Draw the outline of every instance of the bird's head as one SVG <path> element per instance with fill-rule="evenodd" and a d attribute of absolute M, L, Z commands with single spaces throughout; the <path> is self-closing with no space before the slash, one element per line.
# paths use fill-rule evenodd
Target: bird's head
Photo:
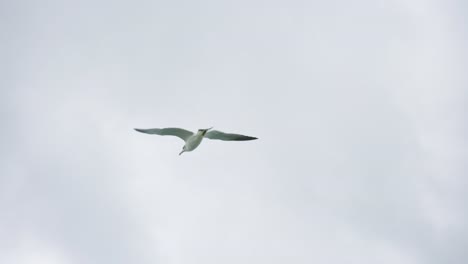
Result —
<path fill-rule="evenodd" d="M 212 129 L 214 127 L 209 127 L 211 128 L 203 129 L 199 129 L 198 131 L 203 135 L 205 135 L 208 131 Z"/>

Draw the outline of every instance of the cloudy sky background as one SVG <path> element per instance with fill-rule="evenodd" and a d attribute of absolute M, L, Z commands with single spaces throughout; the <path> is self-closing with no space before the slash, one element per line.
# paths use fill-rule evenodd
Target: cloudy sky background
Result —
<path fill-rule="evenodd" d="M 0 159 L 0 263 L 18 264 L 121 263 L 214 263 L 463 263 L 467 261 L 468 231 L 468 131 L 466 122 L 468 49 L 468 6 L 466 1 L 404 0 L 382 1 L 82 1 L 4 1 L 0 1 L 1 43 L 0 116 L 2 121 Z M 179 139 L 144 135 L 131 130 L 135 127 L 160 127 L 175 126 L 193 129 L 208 127 L 260 137 L 257 141 L 236 143 L 205 140 L 196 151 L 178 156 L 183 144 Z"/>

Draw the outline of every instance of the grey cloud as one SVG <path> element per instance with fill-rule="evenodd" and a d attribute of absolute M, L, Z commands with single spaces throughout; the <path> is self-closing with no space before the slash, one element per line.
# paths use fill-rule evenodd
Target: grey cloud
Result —
<path fill-rule="evenodd" d="M 0 205 L 0 262 L 27 263 L 36 251 L 44 252 L 45 263 L 58 254 L 56 262 L 87 263 L 282 263 L 286 262 L 305 263 L 462 263 L 465 257 L 467 211 L 465 187 L 466 139 L 463 126 L 466 82 L 458 68 L 466 64 L 456 54 L 466 54 L 466 48 L 453 44 L 466 38 L 466 28 L 450 20 L 460 16 L 456 8 L 439 1 L 412 6 L 396 0 L 380 6 L 372 1 L 315 3 L 274 1 L 267 5 L 260 2 L 221 3 L 214 1 L 190 2 L 82 2 L 72 3 L 50 1 L 39 6 L 27 1 L 9 4 L 10 13 L 2 18 L 10 36 L 1 52 L 10 66 L 3 71 L 0 113 L 4 127 L 1 132 Z M 259 136 L 259 141 L 245 143 L 205 142 L 194 152 L 180 158 L 177 154 L 183 144 L 177 139 L 143 136 L 133 132 L 132 127 L 182 126 L 191 129 L 208 126 Z"/>

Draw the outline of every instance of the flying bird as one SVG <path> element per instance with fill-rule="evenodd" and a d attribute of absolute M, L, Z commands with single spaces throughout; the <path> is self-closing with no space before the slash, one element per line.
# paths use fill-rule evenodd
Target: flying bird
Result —
<path fill-rule="evenodd" d="M 135 130 L 142 133 L 151 134 L 161 135 L 163 136 L 167 135 L 179 137 L 180 139 L 184 140 L 185 144 L 182 150 L 179 154 L 180 155 L 185 152 L 189 152 L 192 151 L 198 147 L 204 138 L 227 141 L 241 141 L 254 140 L 258 138 L 254 137 L 237 134 L 227 133 L 215 130 L 211 130 L 213 127 L 206 129 L 198 129 L 197 133 L 192 132 L 181 128 L 161 128 L 141 129 L 135 128 Z"/>

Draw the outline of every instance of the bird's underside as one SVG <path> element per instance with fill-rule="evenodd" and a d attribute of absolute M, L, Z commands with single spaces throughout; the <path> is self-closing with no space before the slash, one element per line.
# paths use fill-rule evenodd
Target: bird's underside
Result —
<path fill-rule="evenodd" d="M 205 129 L 199 129 L 197 133 L 192 132 L 181 128 L 161 128 L 141 129 L 135 128 L 135 130 L 142 133 L 159 135 L 166 136 L 166 135 L 179 137 L 180 139 L 184 140 L 185 144 L 182 151 L 179 155 L 185 152 L 191 151 L 195 149 L 201 142 L 205 138 L 216 140 L 231 141 L 245 141 L 258 139 L 255 137 L 247 136 L 239 134 L 229 133 L 225 133 L 217 130 Z"/>

